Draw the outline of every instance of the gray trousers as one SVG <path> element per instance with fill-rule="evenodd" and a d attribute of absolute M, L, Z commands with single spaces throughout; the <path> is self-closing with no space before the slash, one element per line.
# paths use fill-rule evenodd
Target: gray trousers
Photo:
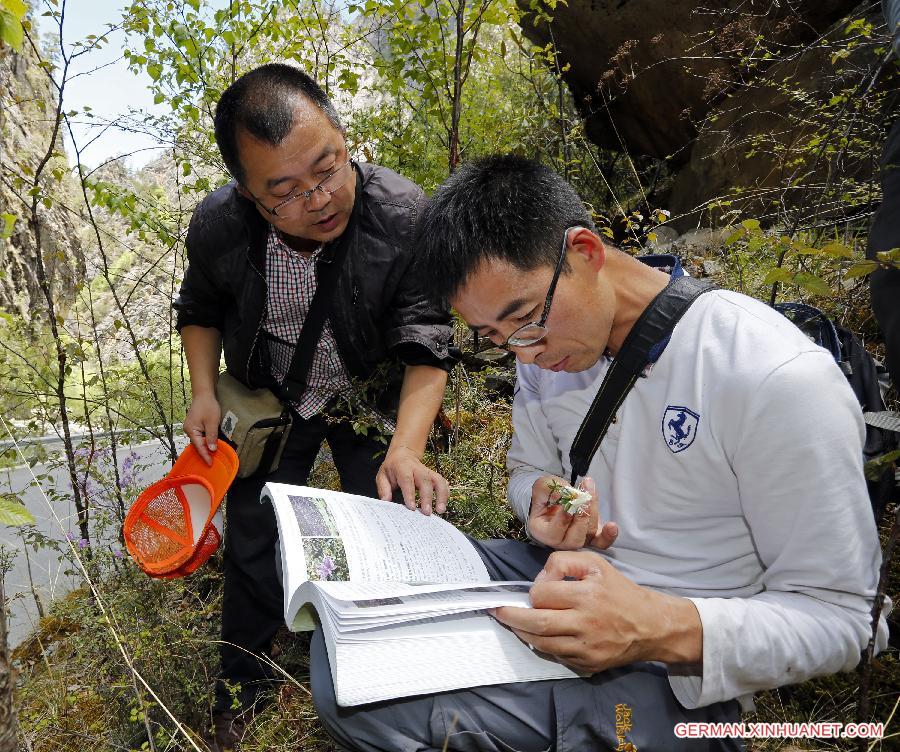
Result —
<path fill-rule="evenodd" d="M 644 752 L 659 750 L 743 750 L 740 740 L 677 739 L 673 730 L 678 722 L 739 722 L 739 703 L 732 701 L 690 711 L 680 707 L 670 688 L 664 667 L 644 662 L 602 672 L 585 679 L 569 679 L 479 687 L 342 708 L 336 702 L 324 640 L 319 629 L 313 635 L 310 652 L 312 696 L 321 722 L 334 739 L 349 749 L 364 752 L 438 752 L 442 750 L 465 752 L 584 752 L 588 750 L 624 750 Z M 494 580 L 534 580 L 551 551 L 516 541 L 492 541 L 474 541 Z"/>

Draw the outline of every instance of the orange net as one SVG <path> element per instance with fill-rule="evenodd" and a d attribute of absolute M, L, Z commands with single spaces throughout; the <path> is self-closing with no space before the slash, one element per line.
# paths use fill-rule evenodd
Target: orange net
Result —
<path fill-rule="evenodd" d="M 208 559 L 221 543 L 221 515 L 218 508 L 237 471 L 237 458 L 232 448 L 223 442 L 213 455 L 213 466 L 207 466 L 190 444 L 182 453 L 168 475 L 142 492 L 129 511 L 122 529 L 127 549 L 144 572 L 153 577 L 168 578 L 184 576 L 192 572 Z"/>
<path fill-rule="evenodd" d="M 212 510 L 214 490 L 206 479 L 191 475 L 165 478 L 151 486 L 140 495 L 126 518 L 124 529 L 126 546 L 131 554 L 148 574 L 159 575 L 176 569 L 194 554 L 194 527 L 192 523 L 192 500 L 196 509 L 197 498 L 205 499 L 205 510 Z M 212 515 L 207 511 L 199 522 L 200 532 L 209 524 Z"/>

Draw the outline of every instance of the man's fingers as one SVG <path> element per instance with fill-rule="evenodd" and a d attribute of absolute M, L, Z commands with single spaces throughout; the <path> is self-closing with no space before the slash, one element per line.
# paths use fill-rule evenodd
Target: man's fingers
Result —
<path fill-rule="evenodd" d="M 449 500 L 449 484 L 443 476 L 436 474 L 435 481 L 435 512 L 439 514 L 446 512 Z"/>
<path fill-rule="evenodd" d="M 543 569 L 535 578 L 534 583 L 558 580 L 562 580 L 568 577 L 576 579 L 582 579 L 591 575 L 603 574 L 604 567 L 611 566 L 598 554 L 587 551 L 557 551 L 549 556 Z"/>
<path fill-rule="evenodd" d="M 215 452 L 217 447 L 218 427 L 218 419 L 213 420 L 211 418 L 206 420 L 203 427 L 205 434 L 206 444 L 210 452 Z"/>
<path fill-rule="evenodd" d="M 565 530 L 561 543 L 558 548 L 564 550 L 574 550 L 584 547 L 589 531 L 590 520 L 589 516 L 580 514 L 570 515 L 564 512 L 564 519 L 568 516 L 568 524 Z"/>
<path fill-rule="evenodd" d="M 608 549 L 615 541 L 618 535 L 619 531 L 617 524 L 613 522 L 607 522 L 602 528 L 600 532 L 589 541 L 588 545 L 595 548 L 604 549 Z"/>
<path fill-rule="evenodd" d="M 548 580 L 540 582 L 534 582 L 528 595 L 533 609 L 558 613 L 572 609 L 578 610 L 586 602 L 597 596 L 601 589 L 597 587 L 597 583 L 591 580 L 573 580 L 553 581 Z"/>
<path fill-rule="evenodd" d="M 419 495 L 419 511 L 428 516 L 432 513 L 432 501 L 434 490 L 432 479 L 429 473 L 425 473 L 417 483 Z"/>
<path fill-rule="evenodd" d="M 536 651 L 552 655 L 562 663 L 579 670 L 593 673 L 597 672 L 597 667 L 585 654 L 585 643 L 582 636 L 562 635 L 542 636 L 532 635 L 517 630 L 513 630 L 518 637 Z"/>
<path fill-rule="evenodd" d="M 585 476 L 579 486 L 580 490 L 590 494 L 590 500 L 586 510 L 589 523 L 586 533 L 586 540 L 597 535 L 600 524 L 599 511 L 599 504 L 596 491 L 596 485 L 592 478 Z"/>
<path fill-rule="evenodd" d="M 416 488 L 414 476 L 410 473 L 402 473 L 398 478 L 398 485 L 401 491 L 405 506 L 411 510 L 416 510 Z"/>
<path fill-rule="evenodd" d="M 199 428 L 189 428 L 185 431 L 188 436 L 190 442 L 206 464 L 211 467 L 212 461 L 203 430 Z"/>
<path fill-rule="evenodd" d="M 375 481 L 376 485 L 376 489 L 379 499 L 385 501 L 392 501 L 393 489 L 390 480 L 383 466 L 382 466 L 376 475 Z"/>
<path fill-rule="evenodd" d="M 492 611 L 495 618 L 518 633 L 522 632 L 521 638 L 530 644 L 534 644 L 534 640 L 540 637 L 562 635 L 574 635 L 578 634 L 576 622 L 569 613 L 551 609 L 530 609 L 515 607 L 500 607 Z"/>
<path fill-rule="evenodd" d="M 557 549 L 561 537 L 557 528 L 546 516 L 542 515 L 532 517 L 529 521 L 529 527 L 531 536 L 536 540 L 551 548 Z"/>

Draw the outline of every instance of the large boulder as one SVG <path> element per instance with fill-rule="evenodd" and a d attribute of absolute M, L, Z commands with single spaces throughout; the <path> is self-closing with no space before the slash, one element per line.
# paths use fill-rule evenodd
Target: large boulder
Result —
<path fill-rule="evenodd" d="M 799 120 L 791 111 L 835 86 L 828 57 L 814 42 L 830 32 L 841 33 L 843 20 L 858 4 L 847 0 L 801 0 L 793 3 L 747 2 L 714 0 L 704 3 L 644 0 L 572 0 L 566 5 L 556 5 L 551 23 L 529 14 L 523 24 L 524 33 L 536 44 L 556 43 L 565 80 L 583 117 L 588 137 L 599 146 L 667 160 L 676 177 L 668 202 L 676 215 L 695 211 L 734 188 L 751 190 L 779 185 L 793 166 L 771 150 L 750 148 L 755 137 L 776 132 L 782 143 L 797 143 Z M 879 22 L 879 6 L 868 4 L 858 10 Z M 799 97 L 782 86 L 786 78 L 800 91 Z M 519 0 L 524 10 L 531 3 Z"/>
<path fill-rule="evenodd" d="M 708 114 L 690 148 L 688 161 L 677 170 L 668 204 L 682 229 L 699 223 L 712 224 L 749 214 L 769 224 L 784 223 L 798 227 L 813 222 L 834 222 L 866 213 L 873 194 L 867 186 L 874 175 L 881 137 L 881 123 L 867 120 L 862 98 L 867 87 L 891 87 L 891 67 L 882 66 L 883 54 L 878 54 L 871 44 L 843 45 L 845 23 L 840 21 L 825 32 L 823 43 L 809 46 L 797 54 L 775 64 L 746 85 L 735 89 Z M 877 26 L 882 23 L 879 6 L 868 4 L 855 10 L 853 15 Z M 837 66 L 834 57 L 837 48 L 846 53 Z"/>

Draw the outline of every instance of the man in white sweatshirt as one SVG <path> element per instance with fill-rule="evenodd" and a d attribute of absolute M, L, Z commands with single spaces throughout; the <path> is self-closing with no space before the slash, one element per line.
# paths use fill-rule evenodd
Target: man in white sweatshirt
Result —
<path fill-rule="evenodd" d="M 833 358 L 772 309 L 746 296 L 718 289 L 699 296 L 670 334 L 652 349 L 645 368 L 592 459 L 584 484 L 592 496 L 588 514 L 570 516 L 552 501 L 551 482 L 569 480 L 571 443 L 608 369 L 637 318 L 681 270 L 675 258 L 642 262 L 604 243 L 573 188 L 545 166 L 515 157 L 495 157 L 464 165 L 437 190 L 420 226 L 417 256 L 434 281 L 432 293 L 447 298 L 471 327 L 518 357 L 512 445 L 508 456 L 510 501 L 537 546 L 509 541 L 480 543 L 483 557 L 495 578 L 533 578 L 532 609 L 497 609 L 495 616 L 531 645 L 584 672 L 587 678 L 478 688 L 353 708 L 335 707 L 320 639 L 312 645 L 313 694 L 324 724 L 345 746 L 365 750 L 475 750 L 661 749 L 735 749 L 739 739 L 679 739 L 683 722 L 736 721 L 754 692 L 854 667 L 868 639 L 881 553 L 862 471 L 863 422 L 857 402 Z M 878 636 L 879 649 L 888 636 L 882 619 Z"/>

